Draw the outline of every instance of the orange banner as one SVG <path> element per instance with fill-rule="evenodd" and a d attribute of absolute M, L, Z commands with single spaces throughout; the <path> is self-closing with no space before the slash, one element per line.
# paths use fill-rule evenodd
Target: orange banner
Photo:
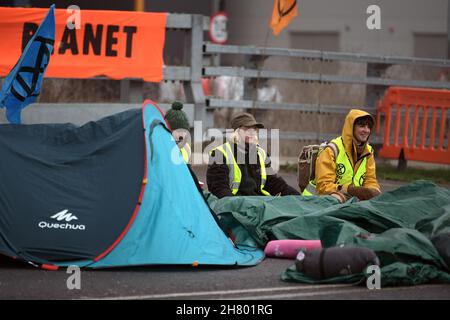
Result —
<path fill-rule="evenodd" d="M 167 13 L 156 13 L 113 11 L 83 10 L 68 12 L 64 9 L 55 9 L 56 30 L 55 45 L 53 54 L 45 76 L 60 78 L 89 78 L 97 76 L 106 76 L 113 79 L 134 78 L 140 78 L 150 82 L 160 82 L 163 77 L 163 52 Z M 47 13 L 48 9 L 22 8 L 0 8 L 0 76 L 6 76 L 15 65 L 27 43 Z"/>
<path fill-rule="evenodd" d="M 298 8 L 296 0 L 274 0 L 274 3 L 272 15 L 270 23 L 270 27 L 271 27 L 275 36 L 277 36 L 297 15 Z"/>

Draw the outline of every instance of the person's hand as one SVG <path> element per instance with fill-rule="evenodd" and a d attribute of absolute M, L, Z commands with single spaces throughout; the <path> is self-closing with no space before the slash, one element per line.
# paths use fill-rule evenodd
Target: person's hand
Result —
<path fill-rule="evenodd" d="M 377 189 L 364 187 L 358 186 L 349 185 L 347 191 L 349 195 L 357 197 L 360 200 L 368 200 L 374 197 L 379 195 L 381 193 Z"/>
<path fill-rule="evenodd" d="M 334 192 L 330 194 L 332 196 L 337 199 L 340 203 L 344 203 L 346 200 L 346 199 L 345 195 L 339 192 Z"/>
<path fill-rule="evenodd" d="M 258 144 L 258 129 L 255 127 L 241 127 L 237 129 L 239 140 L 241 143 L 254 144 Z"/>

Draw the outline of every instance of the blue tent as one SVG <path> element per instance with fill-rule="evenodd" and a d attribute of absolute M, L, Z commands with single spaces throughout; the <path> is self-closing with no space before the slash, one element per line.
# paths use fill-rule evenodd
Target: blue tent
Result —
<path fill-rule="evenodd" d="M 0 166 L 0 253 L 49 268 L 60 266 L 77 265 L 82 267 L 97 268 L 159 264 L 196 265 L 255 265 L 265 257 L 262 251 L 251 247 L 236 247 L 222 229 L 197 186 L 187 165 L 182 161 L 181 153 L 171 152 L 177 147 L 169 131 L 159 108 L 152 101 L 146 100 L 141 110 L 131 110 L 77 127 L 70 125 L 0 125 L 0 153 L 3 157 Z M 22 175 L 13 174 L 18 170 L 22 171 Z"/>

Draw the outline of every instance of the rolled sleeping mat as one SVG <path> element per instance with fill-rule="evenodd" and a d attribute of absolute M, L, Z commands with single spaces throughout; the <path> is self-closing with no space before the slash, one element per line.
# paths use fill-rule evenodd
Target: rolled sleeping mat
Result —
<path fill-rule="evenodd" d="M 365 268 L 371 265 L 380 265 L 379 259 L 373 250 L 367 248 L 355 247 L 330 247 L 332 248 L 316 249 L 304 252 L 300 251 L 297 256 L 295 263 L 297 271 L 316 279 L 324 279 L 347 275 L 360 273 L 364 271 Z"/>
<path fill-rule="evenodd" d="M 264 252 L 267 257 L 269 257 L 295 259 L 300 250 L 307 251 L 319 248 L 321 248 L 321 240 L 302 240 L 290 239 L 288 240 L 273 240 L 268 242 L 265 248 Z"/>

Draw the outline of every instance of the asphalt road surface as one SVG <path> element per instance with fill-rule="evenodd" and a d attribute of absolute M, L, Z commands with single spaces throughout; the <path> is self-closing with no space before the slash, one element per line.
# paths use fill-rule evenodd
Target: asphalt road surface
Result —
<path fill-rule="evenodd" d="M 117 300 L 142 299 L 166 299 L 187 300 L 221 299 L 244 300 L 301 299 L 338 299 L 342 300 L 363 299 L 450 299 L 450 285 L 423 285 L 411 287 L 382 288 L 378 290 L 370 290 L 363 286 L 335 285 L 308 285 L 281 281 L 280 274 L 293 264 L 293 260 L 267 258 L 255 267 L 219 267 L 155 266 L 102 270 L 82 270 L 80 276 L 80 289 L 68 289 L 67 283 L 75 283 L 69 278 L 73 275 L 65 270 L 53 271 L 40 270 L 23 263 L 18 263 L 4 257 L 0 257 L 0 299 L 113 299 Z M 398 187 L 402 183 L 382 181 L 383 190 L 387 191 Z M 281 173 L 291 185 L 296 186 L 296 178 L 294 174 Z M 204 180 L 204 167 L 194 168 L 200 180 Z"/>

